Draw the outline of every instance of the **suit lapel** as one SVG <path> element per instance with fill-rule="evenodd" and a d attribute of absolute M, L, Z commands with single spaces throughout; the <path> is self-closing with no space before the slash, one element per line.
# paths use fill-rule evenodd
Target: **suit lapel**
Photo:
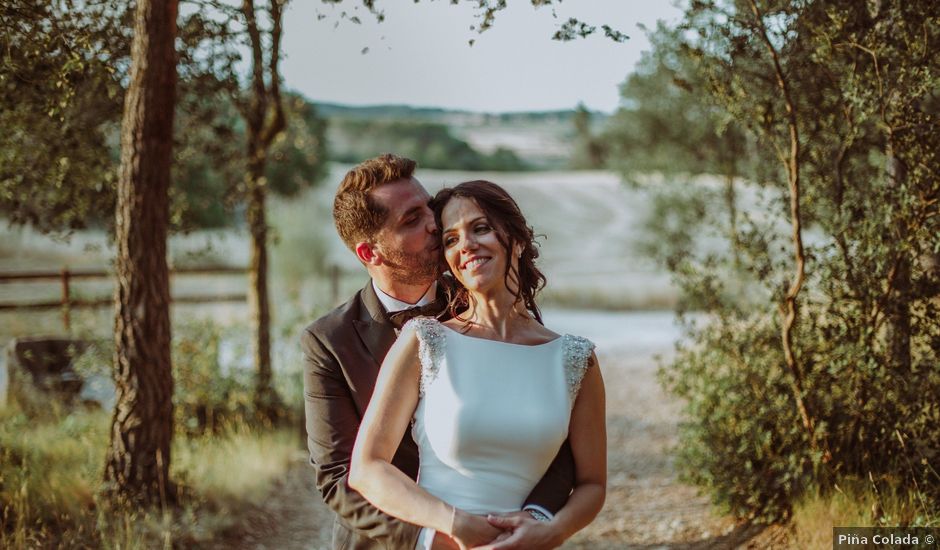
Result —
<path fill-rule="evenodd" d="M 384 309 L 375 293 L 371 280 L 361 292 L 361 307 L 360 318 L 353 321 L 354 326 L 360 338 L 374 360 L 376 371 L 396 338 L 394 327 L 390 322 Z"/>

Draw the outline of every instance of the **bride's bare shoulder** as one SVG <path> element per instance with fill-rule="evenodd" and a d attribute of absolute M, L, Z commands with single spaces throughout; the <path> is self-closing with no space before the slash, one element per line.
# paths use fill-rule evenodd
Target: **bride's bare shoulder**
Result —
<path fill-rule="evenodd" d="M 538 323 L 532 323 L 528 336 L 535 343 L 542 343 L 551 341 L 561 337 L 562 335 Z"/>

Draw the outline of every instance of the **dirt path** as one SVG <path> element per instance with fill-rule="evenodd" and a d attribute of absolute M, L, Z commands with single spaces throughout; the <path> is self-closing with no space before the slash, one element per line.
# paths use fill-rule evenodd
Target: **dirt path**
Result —
<path fill-rule="evenodd" d="M 655 378 L 655 370 L 646 358 L 631 361 L 601 354 L 600 358 L 607 392 L 608 460 L 609 475 L 607 501 L 600 515 L 590 526 L 572 538 L 564 548 L 594 549 L 720 547 L 741 544 L 734 521 L 714 514 L 707 498 L 697 495 L 696 489 L 678 482 L 670 449 L 676 444 L 679 405 L 666 397 Z"/>
<path fill-rule="evenodd" d="M 307 464 L 308 454 L 299 450 L 297 456 L 291 465 L 284 479 L 280 480 L 259 505 L 242 515 L 242 520 L 207 548 L 214 550 L 329 550 L 333 514 L 322 501 L 314 483 L 313 471 Z"/>
<path fill-rule="evenodd" d="M 568 549 L 691 548 L 727 548 L 764 545 L 752 539 L 760 533 L 760 529 L 736 526 L 732 519 L 715 515 L 707 499 L 697 494 L 695 489 L 679 482 L 669 450 L 676 444 L 678 406 L 664 395 L 655 378 L 655 370 L 646 358 L 629 361 L 602 354 L 600 358 L 607 389 L 609 452 L 609 492 L 604 509 L 592 525 L 572 538 L 564 547 Z M 331 513 L 321 502 L 303 455 L 299 454 L 296 463 L 264 502 L 237 528 L 238 534 L 219 547 L 227 549 L 329 549 Z"/>

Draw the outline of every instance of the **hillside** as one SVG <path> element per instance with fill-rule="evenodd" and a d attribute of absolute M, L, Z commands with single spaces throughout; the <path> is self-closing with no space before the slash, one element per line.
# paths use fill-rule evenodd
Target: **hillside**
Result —
<path fill-rule="evenodd" d="M 416 133 L 439 133 L 442 126 L 454 140 L 463 142 L 477 155 L 494 157 L 501 155 L 503 160 L 491 163 L 479 162 L 480 169 L 510 170 L 529 169 L 562 169 L 568 167 L 574 135 L 575 109 L 537 112 L 488 113 L 400 105 L 354 106 L 326 103 L 315 103 L 318 113 L 329 121 L 328 136 L 334 159 L 347 162 L 377 154 L 379 146 L 392 147 L 396 133 L 386 129 L 393 128 L 400 134 L 401 125 L 411 125 Z M 606 122 L 608 114 L 592 111 L 592 124 L 599 127 Z M 521 161 L 515 165 L 504 159 L 512 154 Z M 474 168 L 465 164 L 452 169 L 469 169 Z M 442 164 L 433 166 L 439 168 L 446 168 Z"/>

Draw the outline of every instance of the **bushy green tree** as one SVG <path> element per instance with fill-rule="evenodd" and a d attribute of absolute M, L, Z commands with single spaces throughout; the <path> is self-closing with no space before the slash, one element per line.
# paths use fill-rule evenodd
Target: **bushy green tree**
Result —
<path fill-rule="evenodd" d="M 0 211 L 11 224 L 28 224 L 45 232 L 60 232 L 96 226 L 110 227 L 116 196 L 120 118 L 128 74 L 133 4 L 111 0 L 88 3 L 67 1 L 12 0 L 0 6 L 0 122 L 6 131 L 0 137 Z M 238 33 L 224 13 L 195 9 L 198 4 L 182 2 L 177 47 L 180 75 L 174 135 L 174 155 L 170 221 L 172 230 L 185 231 L 202 227 L 224 227 L 238 220 L 238 187 L 244 181 L 244 127 L 233 102 L 241 92 L 236 72 Z M 311 106 L 292 100 L 287 112 L 289 139 L 275 143 L 272 179 L 274 192 L 290 194 L 321 179 L 325 168 L 324 124 Z"/>
<path fill-rule="evenodd" d="M 0 210 L 11 223 L 32 225 L 41 230 L 65 230 L 86 227 L 90 219 L 109 220 L 114 205 L 117 157 L 117 132 L 124 93 L 122 79 L 127 70 L 115 71 L 115 59 L 123 59 L 125 65 L 130 52 L 130 10 L 121 9 L 119 2 L 100 2 L 66 15 L 72 6 L 72 2 L 50 2 L 43 0 L 11 0 L 0 5 L 0 125 L 4 130 L 0 135 Z"/>
<path fill-rule="evenodd" d="M 742 127 L 710 98 L 702 68 L 682 41 L 683 29 L 671 28 L 660 22 L 655 29 L 647 33 L 652 48 L 643 53 L 636 69 L 621 86 L 621 107 L 615 114 L 604 137 L 610 153 L 611 166 L 626 174 L 642 171 L 657 171 L 669 174 L 685 173 L 698 174 L 706 173 L 734 178 L 750 172 L 753 164 L 748 162 L 745 136 Z"/>
<path fill-rule="evenodd" d="M 926 53 L 940 46 L 940 5 L 930 1 L 800 2 L 692 1 L 669 49 L 685 51 L 701 75 L 703 108 L 719 108 L 718 115 L 749 133 L 763 165 L 762 180 L 771 196 L 760 212 L 746 213 L 736 231 L 740 268 L 763 301 L 742 302 L 727 282 L 733 254 L 688 248 L 674 258 L 671 267 L 688 303 L 704 311 L 707 322 L 690 325 L 691 342 L 662 373 L 667 386 L 687 401 L 680 453 L 687 477 L 710 488 L 715 499 L 741 516 L 767 520 L 786 517 L 794 500 L 807 486 L 828 487 L 840 476 L 871 478 L 876 483 L 903 487 L 919 504 L 919 514 L 908 521 L 926 523 L 937 516 L 940 482 L 937 470 L 940 410 L 933 396 L 940 395 L 940 335 L 937 254 L 940 249 L 940 131 L 940 60 Z"/>
<path fill-rule="evenodd" d="M 609 152 L 606 139 L 596 135 L 594 128 L 594 115 L 583 103 L 579 103 L 572 118 L 574 129 L 574 149 L 569 163 L 573 169 L 599 169 L 605 167 Z"/>
<path fill-rule="evenodd" d="M 327 121 L 320 117 L 314 104 L 297 94 L 289 93 L 285 95 L 284 105 L 287 127 L 282 137 L 273 144 L 266 168 L 265 176 L 275 194 L 287 197 L 294 196 L 321 181 L 327 174 L 327 146 L 326 135 Z"/>
<path fill-rule="evenodd" d="M 763 181 L 761 152 L 749 139 L 742 125 L 727 113 L 709 94 L 707 76 L 682 39 L 683 29 L 669 27 L 661 22 L 647 33 L 652 48 L 643 53 L 636 69 L 621 86 L 622 105 L 608 122 L 604 131 L 597 141 L 604 146 L 607 165 L 621 173 L 626 181 L 639 185 L 638 176 L 652 172 L 663 174 L 673 180 L 688 176 L 705 174 L 722 177 L 725 185 L 720 207 L 725 208 L 727 224 L 724 233 L 730 237 L 733 251 L 738 249 L 736 241 L 738 217 L 736 183 L 745 176 L 757 181 Z"/>

